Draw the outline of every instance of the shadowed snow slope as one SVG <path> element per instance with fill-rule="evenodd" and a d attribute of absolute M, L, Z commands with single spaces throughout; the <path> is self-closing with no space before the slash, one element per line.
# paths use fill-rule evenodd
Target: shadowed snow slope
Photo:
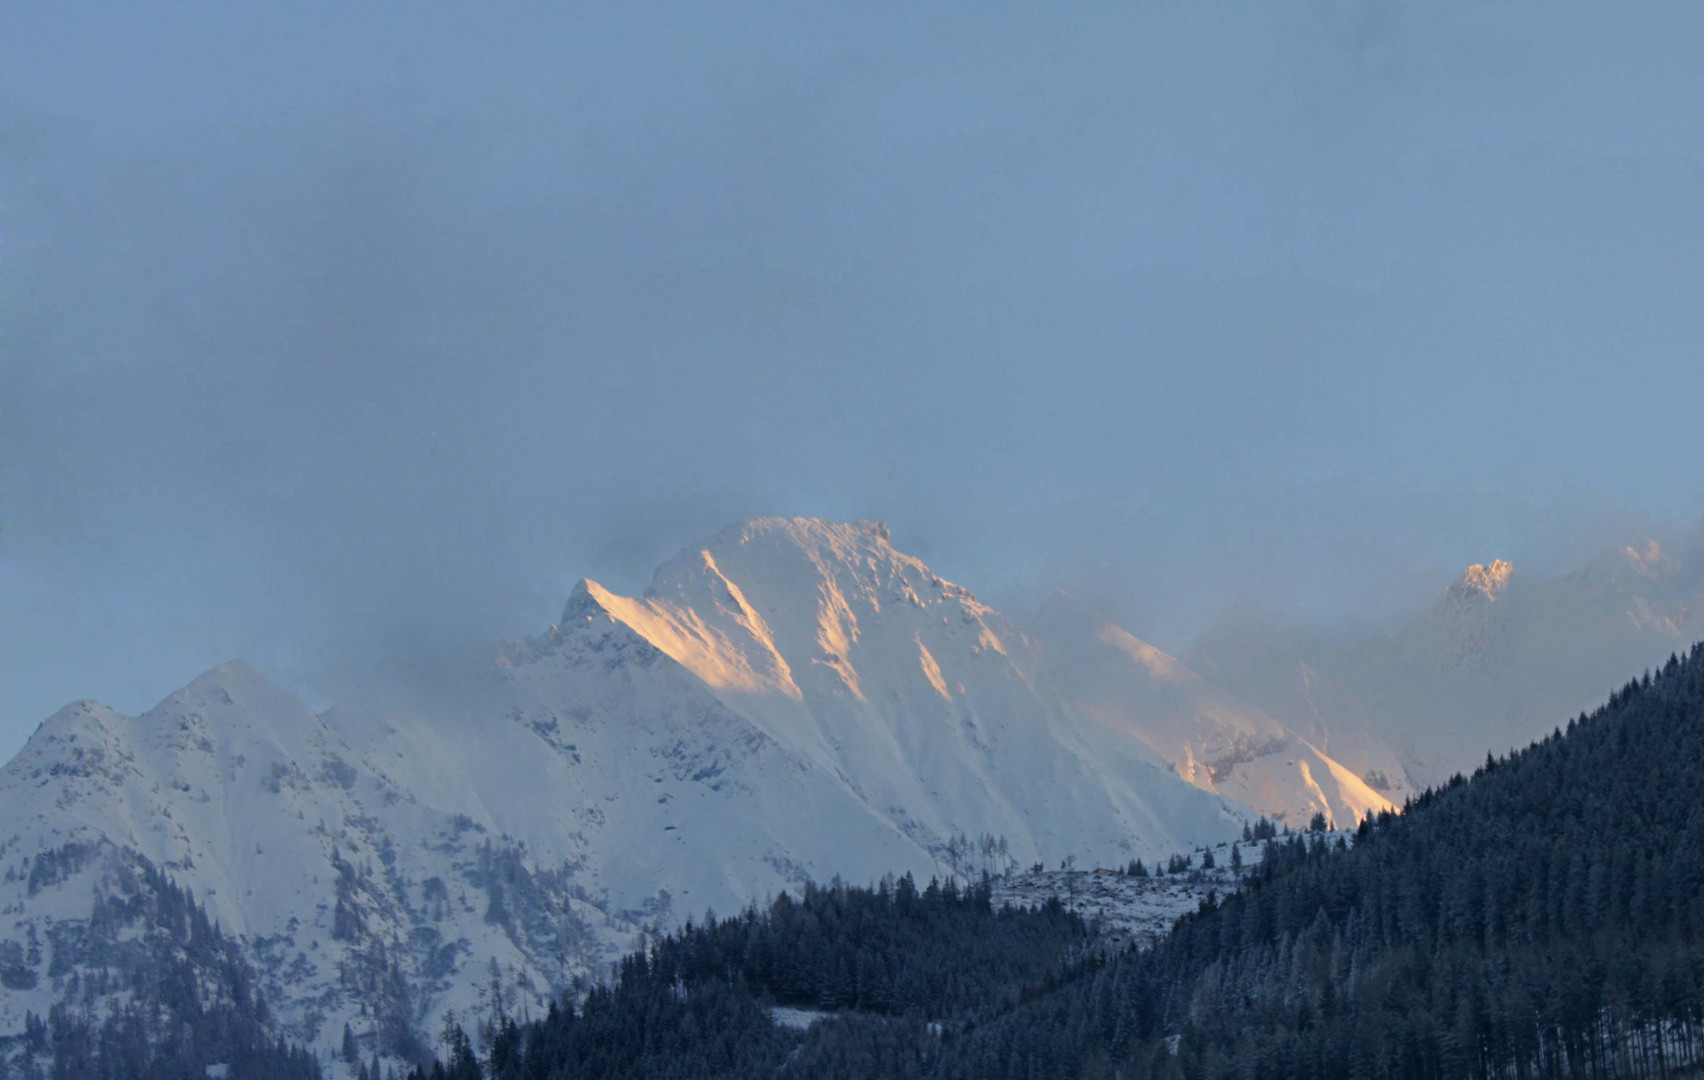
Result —
<path fill-rule="evenodd" d="M 772 519 L 743 522 L 663 565 L 643 598 L 620 597 L 587 580 L 576 587 L 557 626 L 431 672 L 391 665 L 321 717 L 242 663 L 221 665 L 139 718 L 80 702 L 48 719 L 0 777 L 0 857 L 6 861 L 0 940 L 19 943 L 0 996 L 0 1034 L 69 994 L 78 959 L 67 943 L 101 898 L 131 893 L 138 857 L 164 867 L 246 945 L 289 1035 L 335 1051 L 347 1022 L 363 1054 L 404 1055 L 414 1034 L 435 1031 L 443 1011 L 537 1010 L 575 978 L 596 977 L 643 932 L 713 907 L 725 912 L 811 878 L 997 869 L 1075 856 L 1086 864 L 1156 857 L 1236 835 L 1251 812 L 1222 793 L 1263 791 L 1250 761 L 1233 767 L 1234 783 L 1181 780 L 1170 741 L 1142 734 L 1139 709 L 1108 708 L 1118 675 L 1092 698 L 1062 690 L 1064 666 L 995 612 L 892 547 L 883 526 Z M 1204 693 L 1153 730 L 1184 731 L 1195 715 L 1238 734 L 1247 719 Z M 1318 798 L 1335 811 L 1347 796 L 1297 743 L 1292 757 L 1320 778 Z M 1180 743 L 1198 757 L 1236 743 L 1213 735 Z"/>

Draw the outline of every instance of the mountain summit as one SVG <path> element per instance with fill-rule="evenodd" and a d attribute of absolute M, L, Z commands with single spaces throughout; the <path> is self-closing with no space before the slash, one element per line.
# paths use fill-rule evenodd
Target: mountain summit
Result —
<path fill-rule="evenodd" d="M 1260 711 L 1216 691 L 1181 663 L 1062 595 L 1048 604 L 1028 632 L 892 545 L 885 525 L 768 518 L 734 524 L 705 545 L 688 548 L 659 569 L 642 599 L 620 598 L 587 581 L 582 587 L 587 599 L 706 683 L 729 708 L 747 715 L 775 740 L 803 757 L 855 779 L 861 795 L 912 808 L 947 795 L 955 807 L 934 825 L 951 835 L 953 820 L 1001 821 L 1014 838 L 1047 825 L 1040 807 L 1072 802 L 1081 783 L 1048 793 L 1049 777 L 1092 776 L 1091 789 L 1110 795 L 1135 835 L 1151 832 L 1176 814 L 1144 805 L 1157 795 L 1131 782 L 1157 763 L 1194 786 L 1300 824 L 1317 812 L 1346 823 L 1391 806 L 1382 796 Z M 1015 786 L 1028 793 L 1009 805 L 1024 806 L 1023 821 L 1006 821 L 1006 810 L 983 794 Z M 963 768 L 963 786 L 942 789 L 930 762 Z"/>
<path fill-rule="evenodd" d="M 1460 579 L 1449 588 L 1448 595 L 1464 597 L 1475 596 L 1488 600 L 1494 600 L 1506 589 L 1513 574 L 1512 564 L 1502 559 L 1496 559 L 1488 566 L 1481 564 L 1473 564 L 1466 569 Z"/>

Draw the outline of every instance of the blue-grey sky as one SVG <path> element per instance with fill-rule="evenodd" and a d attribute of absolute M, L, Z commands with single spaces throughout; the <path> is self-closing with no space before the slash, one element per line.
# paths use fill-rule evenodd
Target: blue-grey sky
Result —
<path fill-rule="evenodd" d="M 78 696 L 138 710 L 216 661 L 241 654 L 313 696 L 387 652 L 419 652 L 538 629 L 579 574 L 638 590 L 659 558 L 738 516 L 777 512 L 888 519 L 901 546 L 1019 614 L 1055 585 L 1091 590 L 1140 633 L 1175 649 L 1232 603 L 1320 618 L 1416 603 L 1467 562 L 1502 555 L 1535 573 L 1555 572 L 1623 534 L 1696 520 L 1704 509 L 1704 6 L 1491 3 L 509 3 L 75 4 L 0 0 L 0 755 L 10 754 L 45 713 Z"/>

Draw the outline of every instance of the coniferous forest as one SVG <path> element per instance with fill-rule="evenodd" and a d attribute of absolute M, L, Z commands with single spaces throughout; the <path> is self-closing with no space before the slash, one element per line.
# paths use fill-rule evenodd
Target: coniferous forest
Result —
<path fill-rule="evenodd" d="M 909 876 L 873 888 L 807 887 L 798 901 L 784 894 L 763 911 L 686 927 L 645 954 L 627 957 L 612 987 L 595 989 L 576 1009 L 564 1005 L 542 1021 L 520 1027 L 507 1019 L 487 1028 L 493 1076 L 621 1076 L 698 1077 L 772 1074 L 798 1055 L 800 1036 L 773 1023 L 767 1005 L 848 1011 L 840 1020 L 811 1028 L 810 1043 L 830 1030 L 856 1047 L 878 1043 L 902 1058 L 927 1051 L 938 1040 L 939 1018 L 952 1018 L 957 1025 L 995 1019 L 1095 961 L 1088 925 L 1054 901 L 1032 909 L 993 909 L 987 883 L 964 889 L 933 882 L 920 892 Z M 449 1076 L 473 1076 L 474 1058 L 451 1031 Z"/>
<path fill-rule="evenodd" d="M 1404 813 L 1364 821 L 1351 842 L 1314 835 L 1274 838 L 1243 889 L 1186 917 L 1156 947 L 1095 961 L 1082 925 L 1058 908 L 994 912 L 983 888 L 813 889 L 763 911 L 685 929 L 624 962 L 615 984 L 525 1024 L 506 1017 L 484 1029 L 483 1053 L 457 1030 L 429 1074 L 473 1078 L 788 1076 L 994 1078 L 1160 1077 L 1331 1080 L 1509 1077 L 1643 1078 L 1682 1075 L 1704 1056 L 1704 647 L 1697 647 L 1536 743 L 1411 800 Z M 787 1003 L 843 1012 L 800 1033 L 772 1024 L 767 1005 Z"/>

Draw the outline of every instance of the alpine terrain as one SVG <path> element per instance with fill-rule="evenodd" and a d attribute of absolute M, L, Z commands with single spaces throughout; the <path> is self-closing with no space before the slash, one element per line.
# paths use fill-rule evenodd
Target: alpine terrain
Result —
<path fill-rule="evenodd" d="M 602 980 L 617 957 L 710 908 L 727 914 L 810 881 L 871 882 L 891 873 L 966 879 L 1043 862 L 1117 866 L 1233 839 L 1261 812 L 1301 822 L 1317 814 L 1348 826 L 1389 803 L 1311 742 L 1063 597 L 1027 632 L 891 545 L 883 525 L 768 519 L 741 522 L 661 566 L 644 597 L 622 597 L 587 579 L 575 587 L 556 626 L 431 672 L 394 664 L 321 715 L 241 661 L 218 666 L 139 717 L 78 701 L 47 719 L 0 776 L 0 1035 L 68 1001 L 95 1013 L 121 1005 L 125 992 L 105 978 L 109 942 L 150 933 L 141 925 L 108 926 L 113 904 L 137 906 L 150 874 L 164 874 L 239 947 L 284 1036 L 345 1062 L 416 1059 L 446 1015 L 540 1014 L 569 987 Z"/>

